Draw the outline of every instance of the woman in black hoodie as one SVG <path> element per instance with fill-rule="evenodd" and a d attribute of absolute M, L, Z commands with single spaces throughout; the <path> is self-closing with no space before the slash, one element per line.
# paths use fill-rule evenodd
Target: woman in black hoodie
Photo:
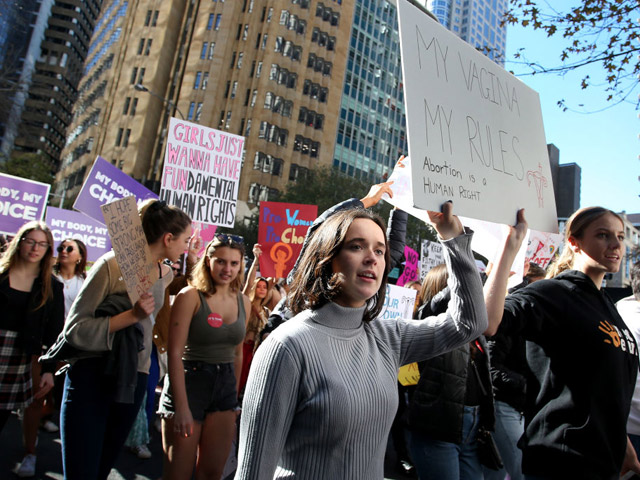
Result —
<path fill-rule="evenodd" d="M 618 214 L 600 207 L 588 207 L 575 212 L 565 226 L 565 245 L 561 256 L 549 269 L 547 279 L 536 282 L 510 295 L 505 300 L 506 282 L 518 247 L 507 240 L 504 252 L 485 285 L 485 298 L 490 321 L 502 320 L 499 331 L 508 334 L 522 334 L 526 339 L 527 362 L 531 372 L 527 379 L 527 393 L 525 403 L 525 431 L 519 443 L 523 453 L 522 469 L 526 478 L 544 478 L 616 479 L 629 469 L 640 473 L 640 465 L 626 435 L 626 422 L 638 367 L 638 348 L 632 334 L 619 316 L 613 303 L 601 286 L 606 273 L 618 271 L 623 253 L 624 225 Z"/>

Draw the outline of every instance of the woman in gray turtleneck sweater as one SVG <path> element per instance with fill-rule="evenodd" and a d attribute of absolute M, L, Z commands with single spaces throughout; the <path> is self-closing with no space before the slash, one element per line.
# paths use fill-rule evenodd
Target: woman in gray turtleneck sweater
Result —
<path fill-rule="evenodd" d="M 480 279 L 470 250 L 471 232 L 465 232 L 459 220 L 452 213 L 452 204 L 446 203 L 442 213 L 428 212 L 443 243 L 451 293 L 448 312 L 421 322 L 376 319 L 383 307 L 389 261 L 384 222 L 376 215 L 362 209 L 347 210 L 336 214 L 324 222 L 313 235 L 297 269 L 290 296 L 294 318 L 274 331 L 257 351 L 248 379 L 241 421 L 239 463 L 235 479 L 299 478 L 304 479 L 382 479 L 385 446 L 397 406 L 397 371 L 401 365 L 433 357 L 477 338 L 488 326 Z"/>

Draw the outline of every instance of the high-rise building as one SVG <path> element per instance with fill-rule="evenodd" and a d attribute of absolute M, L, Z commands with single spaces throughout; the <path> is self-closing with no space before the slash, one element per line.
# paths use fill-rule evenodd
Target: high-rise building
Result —
<path fill-rule="evenodd" d="M 72 118 L 72 110 L 95 22 L 98 17 L 102 0 L 25 0 L 20 2 L 3 2 L 3 13 L 0 19 L 0 82 L 4 97 L 0 111 L 0 127 L 1 149 L 5 159 L 12 151 L 40 153 L 53 170 L 57 170 L 61 150 L 65 142 L 66 130 Z"/>
<path fill-rule="evenodd" d="M 340 0 L 212 1 L 138 1 L 135 9 L 126 2 L 111 0 L 105 4 L 92 41 L 78 100 L 63 156 L 59 187 L 71 196 L 77 193 L 88 167 L 99 154 L 135 178 L 157 189 L 162 167 L 168 116 L 182 116 L 193 122 L 246 136 L 244 161 L 238 197 L 252 208 L 260 199 L 275 199 L 289 180 L 294 181 L 316 166 L 332 164 L 346 66 L 354 4 Z"/>
<path fill-rule="evenodd" d="M 340 103 L 340 113 L 333 157 L 333 166 L 350 176 L 372 183 L 378 181 L 392 169 L 400 155 L 407 153 L 406 122 L 404 103 L 396 1 L 359 0 L 355 2 L 355 10 L 348 40 L 346 70 Z"/>
<path fill-rule="evenodd" d="M 508 0 L 415 0 L 426 6 L 438 19 L 442 25 L 476 48 L 484 52 L 487 56 L 500 65 L 504 65 L 506 49 L 506 26 L 500 25 L 504 14 L 508 9 Z"/>

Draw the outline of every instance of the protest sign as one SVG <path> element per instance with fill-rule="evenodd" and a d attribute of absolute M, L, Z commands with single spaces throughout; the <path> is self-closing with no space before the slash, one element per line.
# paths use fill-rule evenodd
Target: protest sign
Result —
<path fill-rule="evenodd" d="M 50 185 L 6 174 L 0 173 L 0 232 L 11 235 L 16 233 L 26 222 L 37 220 L 42 220 L 49 195 Z"/>
<path fill-rule="evenodd" d="M 420 374 L 419 367 L 417 362 L 413 362 L 413 363 L 405 365 L 399 368 L 398 375 L 398 381 L 404 386 L 417 385 L 420 378 Z"/>
<path fill-rule="evenodd" d="M 93 262 L 111 249 L 111 243 L 108 234 L 108 230 L 103 224 L 80 212 L 52 207 L 48 207 L 46 213 L 46 222 L 51 229 L 54 241 L 58 244 L 68 238 L 78 239 L 86 245 L 87 249 L 87 260 Z"/>
<path fill-rule="evenodd" d="M 396 283 L 397 286 L 402 286 L 409 282 L 414 280 L 418 280 L 420 276 L 419 267 L 419 256 L 417 252 L 411 248 L 405 245 L 404 254 L 405 260 L 404 269 L 402 273 L 398 279 Z"/>
<path fill-rule="evenodd" d="M 444 257 L 442 251 L 443 247 L 440 243 L 427 240 L 423 240 L 421 247 L 420 279 L 423 280 L 429 270 L 436 266 L 444 263 Z"/>
<path fill-rule="evenodd" d="M 188 214 L 195 221 L 225 227 L 233 227 L 235 219 L 239 181 L 242 164 L 242 157 L 244 145 L 244 137 L 221 131 L 171 117 L 161 183 L 160 198 L 170 204 L 176 205 Z"/>
<path fill-rule="evenodd" d="M 563 242 L 563 235 L 531 230 L 529 235 L 528 246 L 526 253 L 526 261 L 535 263 L 545 270 L 558 252 Z"/>
<path fill-rule="evenodd" d="M 144 292 L 148 292 L 153 285 L 158 276 L 156 267 L 157 263 L 153 261 L 142 226 L 135 199 L 132 195 L 101 206 L 101 208 L 110 237 L 116 259 L 126 286 L 129 297 L 132 303 L 136 302 Z"/>
<path fill-rule="evenodd" d="M 457 214 L 486 221 L 511 224 L 518 208 L 526 208 L 529 225 L 539 231 L 557 232 L 556 208 L 539 98 L 536 92 L 406 0 L 398 0 L 398 8 L 409 153 L 413 161 L 413 199 L 417 207 L 437 211 L 445 200 L 453 200 Z"/>
<path fill-rule="evenodd" d="M 496 261 L 509 231 L 509 226 L 505 224 L 500 224 L 459 216 L 463 225 L 475 231 L 472 241 L 471 248 L 492 262 Z M 388 180 L 393 182 L 391 188 L 393 192 L 393 199 L 384 193 L 382 197 L 385 201 L 425 222 L 430 223 L 427 211 L 413 207 L 413 195 L 410 187 L 412 175 L 411 173 L 412 163 L 408 156 L 401 163 L 397 164 Z M 527 243 L 526 238 L 515 259 L 511 270 L 516 273 L 509 280 L 509 285 L 521 283 Z M 516 221 L 516 212 L 513 212 L 513 217 L 509 224 L 514 225 Z M 454 202 L 454 214 L 457 214 L 456 206 Z M 520 281 L 513 284 L 519 277 Z"/>
<path fill-rule="evenodd" d="M 387 284 L 385 297 L 384 306 L 378 318 L 381 319 L 393 319 L 397 318 L 412 319 L 417 291 L 412 289 L 390 284 Z"/>
<path fill-rule="evenodd" d="M 74 203 L 73 208 L 104 224 L 101 206 L 121 198 L 133 195 L 139 203 L 149 198 L 157 199 L 157 195 L 126 174 L 103 158 L 98 155 Z"/>
<path fill-rule="evenodd" d="M 260 211 L 258 233 L 258 241 L 262 248 L 262 254 L 259 259 L 261 275 L 266 277 L 283 278 L 287 276 L 298 258 L 308 229 L 317 216 L 317 205 L 310 205 L 261 201 L 260 206 Z"/>

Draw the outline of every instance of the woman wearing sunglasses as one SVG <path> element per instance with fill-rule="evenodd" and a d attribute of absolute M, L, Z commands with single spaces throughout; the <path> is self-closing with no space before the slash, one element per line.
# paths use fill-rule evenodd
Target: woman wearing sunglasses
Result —
<path fill-rule="evenodd" d="M 37 364 L 37 357 L 53 343 L 61 330 L 64 319 L 64 304 L 62 286 L 52 275 L 53 255 L 53 238 L 50 230 L 45 223 L 33 221 L 26 224 L 19 230 L 0 259 L 0 309 L 3 313 L 0 317 L 0 432 L 5 424 L 12 410 L 24 409 L 23 425 L 25 456 L 16 473 L 21 477 L 34 476 L 36 462 L 35 449 L 43 399 L 54 385 L 53 374 L 55 363 Z"/>
<path fill-rule="evenodd" d="M 207 246 L 203 256 L 194 267 L 189 284 L 177 296 L 172 307 L 169 331 L 168 356 L 168 375 L 165 379 L 159 412 L 163 417 L 162 435 L 165 458 L 163 479 L 168 480 L 190 478 L 196 464 L 196 479 L 220 479 L 234 439 L 238 400 L 238 384 L 242 363 L 246 319 L 251 309 L 250 299 L 241 292 L 243 281 L 244 245 L 233 235 L 217 234 Z"/>
<path fill-rule="evenodd" d="M 68 314 L 72 304 L 80 290 L 86 277 L 87 249 L 84 243 L 77 239 L 67 238 L 57 247 L 58 257 L 53 269 L 56 276 L 64 285 L 65 310 L 65 317 Z"/>

